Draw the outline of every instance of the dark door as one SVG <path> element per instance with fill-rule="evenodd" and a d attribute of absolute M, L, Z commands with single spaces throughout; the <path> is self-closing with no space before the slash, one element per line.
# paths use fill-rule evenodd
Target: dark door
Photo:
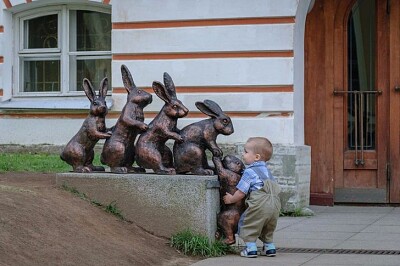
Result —
<path fill-rule="evenodd" d="M 305 46 L 305 131 L 306 143 L 312 147 L 311 197 L 311 204 L 332 204 L 336 202 L 361 203 L 400 203 L 400 1 L 378 0 L 316 0 L 313 8 L 307 16 Z"/>
<path fill-rule="evenodd" d="M 341 159 L 335 161 L 335 179 L 334 202 L 343 202 L 382 203 L 387 202 L 387 175 L 389 164 L 387 157 L 389 124 L 387 118 L 389 109 L 386 103 L 388 98 L 387 73 L 380 71 L 388 63 L 385 59 L 387 43 L 386 35 L 378 33 L 387 30 L 387 6 L 378 3 L 387 1 L 371 0 L 358 0 L 353 3 L 345 14 L 344 23 L 340 26 L 343 32 L 342 51 L 337 51 L 343 59 L 338 62 L 337 69 L 341 68 L 341 76 L 334 89 L 334 101 L 343 108 L 335 110 L 335 117 L 338 127 L 334 129 L 335 135 L 335 142 L 339 144 L 335 150 L 335 157 Z"/>

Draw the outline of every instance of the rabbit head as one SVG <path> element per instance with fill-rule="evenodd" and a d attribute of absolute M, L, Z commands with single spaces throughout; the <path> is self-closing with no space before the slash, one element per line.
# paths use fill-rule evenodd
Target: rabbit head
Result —
<path fill-rule="evenodd" d="M 177 99 L 175 86 L 169 74 L 165 72 L 164 75 L 164 82 L 165 86 L 158 81 L 154 81 L 152 86 L 154 91 L 157 96 L 165 102 L 163 109 L 163 111 L 168 117 L 179 118 L 185 117 L 189 111 L 183 104 L 180 100 Z"/>
<path fill-rule="evenodd" d="M 213 121 L 213 125 L 216 130 L 218 134 L 229 135 L 233 133 L 234 131 L 233 125 L 229 116 L 228 116 L 223 112 L 218 104 L 211 100 L 204 100 L 204 102 L 196 102 L 195 104 L 198 109 L 203 113 L 211 117 Z"/>
<path fill-rule="evenodd" d="M 95 90 L 90 81 L 86 78 L 83 79 L 83 88 L 87 96 L 91 103 L 90 108 L 90 114 L 94 116 L 105 116 L 108 112 L 108 110 L 105 99 L 107 93 L 108 87 L 108 79 L 105 77 L 100 83 L 99 94 L 100 95 L 96 96 Z"/>
<path fill-rule="evenodd" d="M 130 102 L 138 105 L 139 106 L 143 108 L 152 102 L 152 95 L 149 93 L 136 87 L 131 74 L 128 68 L 124 65 L 123 66 L 122 64 L 121 69 L 122 78 L 124 86 L 127 91 L 128 95 L 127 96 L 127 102 Z"/>
<path fill-rule="evenodd" d="M 232 155 L 226 155 L 222 161 L 224 168 L 228 169 L 238 174 L 242 174 L 242 173 L 245 168 L 245 166 L 243 162 L 238 158 Z"/>

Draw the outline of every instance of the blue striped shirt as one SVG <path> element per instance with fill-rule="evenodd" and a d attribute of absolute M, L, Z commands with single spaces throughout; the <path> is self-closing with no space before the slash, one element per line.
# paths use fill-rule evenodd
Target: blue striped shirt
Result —
<path fill-rule="evenodd" d="M 246 194 L 253 191 L 258 190 L 262 188 L 264 184 L 263 180 L 269 179 L 275 181 L 275 179 L 272 175 L 267 166 L 265 161 L 256 161 L 250 165 L 245 169 L 241 178 L 236 188 Z M 264 176 L 259 176 L 256 171 L 260 171 L 263 175 Z"/>

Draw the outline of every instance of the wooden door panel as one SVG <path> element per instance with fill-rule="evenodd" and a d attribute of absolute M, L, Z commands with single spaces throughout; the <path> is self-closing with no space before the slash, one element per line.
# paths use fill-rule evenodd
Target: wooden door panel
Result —
<path fill-rule="evenodd" d="M 347 11 L 336 12 L 343 17 L 337 19 L 336 29 L 338 33 L 336 40 L 338 44 L 335 54 L 335 67 L 337 75 L 335 90 L 336 99 L 342 103 L 342 109 L 335 108 L 335 124 L 334 141 L 342 144 L 336 145 L 335 157 L 341 158 L 335 168 L 335 193 L 334 198 L 336 202 L 365 202 L 370 195 L 371 199 L 367 202 L 386 202 L 386 187 L 381 185 L 383 180 L 381 174 L 385 172 L 387 156 L 385 149 L 388 143 L 386 134 L 388 130 L 386 120 L 388 108 L 384 103 L 388 97 L 387 89 L 383 86 L 387 79 L 386 67 L 379 64 L 384 64 L 387 56 L 387 49 L 384 44 L 386 37 L 382 30 L 387 24 L 385 19 L 386 7 L 383 0 L 352 2 L 350 6 L 343 6 Z M 363 135 L 366 129 L 367 124 L 363 124 L 366 117 L 364 109 L 366 101 L 371 101 L 374 114 L 369 121 L 373 121 L 374 131 L 373 139 L 374 143 L 365 149 Z M 360 64 L 358 58 L 360 51 L 373 49 L 377 51 L 378 47 L 384 52 L 372 53 L 364 60 L 372 60 L 367 64 Z M 365 41 L 357 32 L 369 32 L 373 35 Z M 359 71 L 364 71 L 363 67 L 370 67 L 369 76 L 362 76 Z M 375 12 L 373 16 L 374 25 L 368 24 L 367 18 L 371 18 L 370 12 Z M 349 19 L 353 14 L 350 10 L 354 7 L 359 14 L 354 14 L 353 20 Z M 367 22 L 363 24 L 349 23 L 357 20 Z M 364 49 L 358 50 L 361 45 L 366 45 Z M 361 8 L 361 4 L 367 4 Z M 370 10 L 375 7 L 375 11 Z M 361 14 L 361 10 L 366 13 Z"/>
<path fill-rule="evenodd" d="M 344 187 L 347 188 L 375 188 L 377 187 L 376 176 L 376 170 L 354 170 L 352 171 L 345 171 L 344 174 Z"/>
<path fill-rule="evenodd" d="M 361 166 L 359 166 L 355 165 L 354 160 L 355 159 L 344 159 L 343 165 L 343 169 L 346 170 L 363 170 L 367 169 L 372 170 L 376 170 L 378 164 L 377 159 L 366 159 L 364 160 L 364 164 Z"/>
<path fill-rule="evenodd" d="M 395 112 L 400 121 L 400 93 L 398 94 L 399 102 L 396 112 L 391 107 L 391 92 L 389 92 L 389 83 L 395 82 L 388 78 L 393 71 L 389 66 L 394 59 L 389 50 L 389 18 L 387 6 L 387 0 L 376 0 L 376 38 L 374 76 L 375 74 L 375 86 L 369 86 L 368 90 L 383 91 L 376 96 L 374 121 L 376 126 L 375 146 L 364 151 L 364 163 L 357 166 L 354 161 L 356 157 L 354 150 L 348 148 L 349 135 L 347 131 L 349 111 L 347 105 L 349 103 L 347 93 L 349 83 L 348 56 L 348 19 L 351 9 L 358 0 L 316 0 L 314 7 L 307 17 L 305 47 L 305 104 L 306 144 L 311 145 L 312 151 L 311 196 L 311 203 L 326 203 L 329 197 L 338 202 L 356 202 L 381 203 L 388 202 L 386 173 L 388 164 L 389 145 L 393 140 L 391 134 L 389 139 L 389 110 L 392 118 Z M 397 153 L 392 153 L 391 157 L 400 158 L 400 122 L 397 122 Z M 390 196 L 392 200 L 394 193 L 400 200 L 400 185 L 397 183 L 397 193 L 391 189 Z M 397 166 L 390 168 L 400 177 L 400 161 Z M 400 48 L 398 41 L 390 41 L 390 47 L 396 45 L 398 52 Z M 344 95 L 335 95 L 333 91 L 344 91 Z M 398 8 L 400 1 L 396 1 L 392 8 Z M 397 19 L 396 30 L 400 24 Z M 396 56 L 400 59 L 400 51 Z M 395 73 L 399 77 L 399 70 Z"/>
<path fill-rule="evenodd" d="M 378 167 L 378 163 L 377 156 L 376 152 L 374 152 L 364 151 L 363 155 L 364 163 L 363 165 L 356 165 L 355 162 L 356 155 L 354 151 L 346 151 L 345 153 L 344 151 L 343 169 L 348 170 L 363 170 L 368 169 L 370 170 L 375 169 L 375 171 Z M 360 158 L 361 155 L 356 156 Z"/>

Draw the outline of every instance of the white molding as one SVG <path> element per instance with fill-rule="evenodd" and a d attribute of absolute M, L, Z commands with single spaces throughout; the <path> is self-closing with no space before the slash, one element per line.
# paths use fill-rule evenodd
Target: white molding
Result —
<path fill-rule="evenodd" d="M 112 37 L 112 53 L 157 53 L 180 52 L 188 52 L 251 51 L 272 51 L 293 50 L 293 38 L 294 24 L 271 24 L 269 25 L 251 25 L 207 27 L 173 28 L 150 29 L 130 30 L 113 30 Z"/>
<path fill-rule="evenodd" d="M 223 59 L 195 59 L 173 60 L 145 60 L 123 61 L 113 60 L 112 64 L 113 74 L 112 83 L 114 87 L 123 87 L 120 70 L 121 64 L 125 64 L 129 69 L 137 86 L 141 86 L 145 87 L 150 86 L 154 80 L 162 81 L 163 73 L 166 72 L 171 76 L 176 86 L 227 86 L 276 85 L 293 85 L 293 58 L 233 58 Z"/>
<path fill-rule="evenodd" d="M 208 0 L 197 1 L 189 0 L 170 0 L 166 1 L 154 0 L 117 0 L 112 1 L 113 7 L 113 13 L 112 22 L 119 22 L 157 21 L 180 20 L 218 19 L 230 18 L 261 17 L 288 17 L 295 16 L 298 3 L 301 0 Z"/>
<path fill-rule="evenodd" d="M 310 0 L 300 0 L 296 15 L 296 20 L 294 36 L 294 80 L 294 106 L 293 106 L 295 115 L 294 118 L 294 143 L 297 145 L 304 145 L 305 140 L 304 111 L 304 73 L 305 69 L 304 64 L 304 45 L 305 27 L 306 17 L 311 3 L 313 2 Z"/>

